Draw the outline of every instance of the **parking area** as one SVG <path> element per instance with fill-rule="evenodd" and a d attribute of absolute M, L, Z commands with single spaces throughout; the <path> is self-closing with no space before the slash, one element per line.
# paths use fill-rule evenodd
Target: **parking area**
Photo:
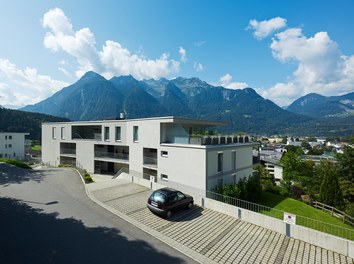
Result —
<path fill-rule="evenodd" d="M 282 235 L 278 233 L 214 211 L 196 206 L 189 210 L 182 210 L 176 213 L 168 220 L 152 214 L 146 206 L 146 202 L 152 190 L 122 179 L 113 179 L 87 185 L 88 193 L 94 200 L 113 212 L 147 232 L 154 235 L 158 238 L 200 262 L 205 263 L 353 263 L 352 259 L 334 252 Z"/>

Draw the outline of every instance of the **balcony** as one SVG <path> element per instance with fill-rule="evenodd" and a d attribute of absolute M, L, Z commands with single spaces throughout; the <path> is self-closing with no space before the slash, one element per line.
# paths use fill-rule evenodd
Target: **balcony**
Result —
<path fill-rule="evenodd" d="M 149 157 L 143 157 L 143 165 L 145 166 L 152 167 L 156 168 L 157 166 L 157 158 Z"/>
<path fill-rule="evenodd" d="M 60 155 L 63 155 L 76 156 L 76 149 L 66 148 L 61 148 L 60 151 Z"/>
<path fill-rule="evenodd" d="M 217 145 L 234 144 L 238 144 L 247 143 L 251 142 L 251 137 L 248 135 L 238 135 L 232 136 L 215 135 L 211 136 L 168 136 L 169 139 L 162 143 L 180 144 L 201 145 Z"/>
<path fill-rule="evenodd" d="M 117 153 L 105 151 L 95 151 L 95 158 L 111 159 L 115 159 L 120 160 L 129 161 L 129 154 L 123 153 Z"/>

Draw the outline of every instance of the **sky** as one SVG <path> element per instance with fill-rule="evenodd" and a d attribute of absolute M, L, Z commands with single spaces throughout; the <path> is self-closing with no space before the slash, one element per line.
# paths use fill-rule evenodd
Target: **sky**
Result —
<path fill-rule="evenodd" d="M 217 0 L 168 0 L 111 0 L 92 1 L 82 0 L 14 0 L 0 2 L 0 105 L 15 109 L 44 100 L 63 88 L 75 82 L 87 71 L 94 71 L 109 79 L 115 76 L 132 74 L 137 80 L 184 77 L 197 77 L 215 86 L 220 85 L 230 89 L 253 88 L 262 96 L 281 106 L 288 106 L 296 99 L 309 93 L 316 93 L 326 96 L 342 95 L 354 91 L 354 1 L 348 0 L 335 1 L 331 0 Z"/>

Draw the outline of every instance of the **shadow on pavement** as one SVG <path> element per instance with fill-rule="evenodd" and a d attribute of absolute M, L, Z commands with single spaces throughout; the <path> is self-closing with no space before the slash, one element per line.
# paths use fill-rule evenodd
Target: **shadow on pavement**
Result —
<path fill-rule="evenodd" d="M 11 184 L 21 184 L 22 182 L 29 181 L 34 181 L 39 182 L 45 177 L 42 171 L 28 169 L 24 169 L 17 167 L 16 166 L 4 163 L 0 163 L 0 185 L 7 186 Z"/>
<path fill-rule="evenodd" d="M 0 197 L 0 263 L 183 263 L 181 259 L 159 252 L 144 241 L 139 240 L 129 241 L 121 235 L 119 229 L 101 227 L 91 228 L 84 226 L 82 222 L 71 218 L 67 219 L 58 219 L 56 213 L 46 214 L 42 210 L 33 208 L 15 199 Z"/>

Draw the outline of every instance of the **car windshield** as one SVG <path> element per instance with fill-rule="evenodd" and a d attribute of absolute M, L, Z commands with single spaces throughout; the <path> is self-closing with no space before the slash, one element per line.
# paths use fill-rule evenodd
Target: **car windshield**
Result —
<path fill-rule="evenodd" d="M 163 194 L 158 192 L 154 192 L 151 196 L 150 199 L 156 202 L 163 203 L 166 201 L 166 196 Z"/>

